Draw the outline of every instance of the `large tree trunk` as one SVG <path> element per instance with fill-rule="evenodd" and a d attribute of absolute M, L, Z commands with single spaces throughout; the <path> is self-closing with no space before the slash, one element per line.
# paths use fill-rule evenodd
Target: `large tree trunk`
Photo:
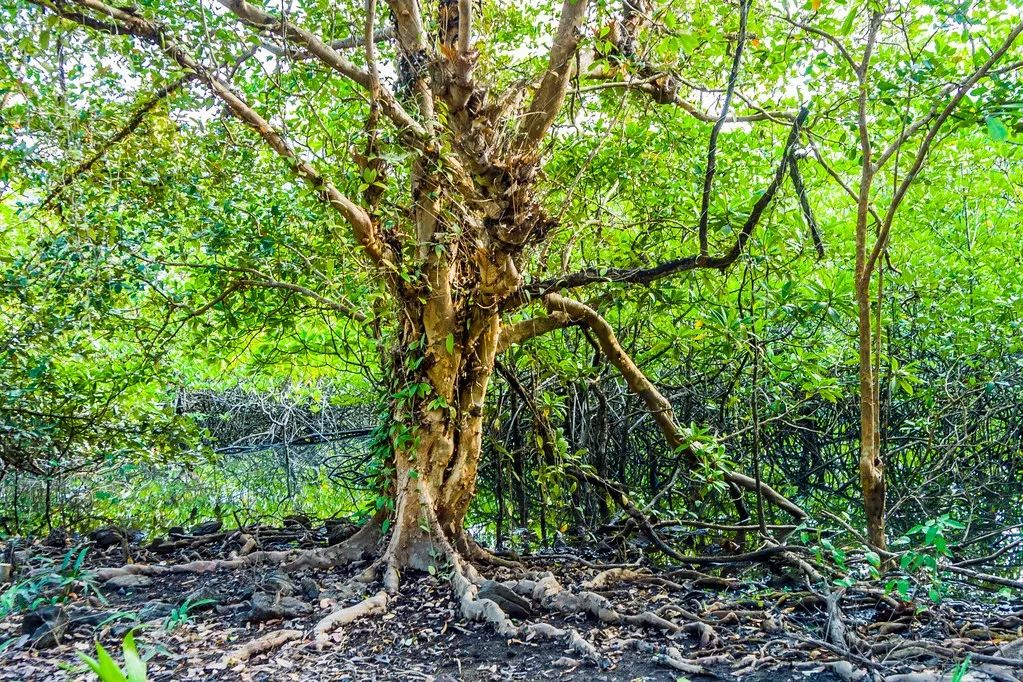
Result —
<path fill-rule="evenodd" d="M 493 369 L 500 323 L 496 310 L 452 304 L 446 278 L 451 266 L 436 265 L 431 297 L 423 304 L 413 300 L 404 307 L 404 328 L 395 351 L 391 443 L 394 461 L 394 491 L 395 508 L 386 559 L 385 584 L 396 588 L 397 572 L 407 567 L 423 570 L 445 561 L 445 554 L 453 550 L 468 557 L 479 550 L 465 533 L 464 522 L 474 492 L 481 453 L 484 400 Z"/>

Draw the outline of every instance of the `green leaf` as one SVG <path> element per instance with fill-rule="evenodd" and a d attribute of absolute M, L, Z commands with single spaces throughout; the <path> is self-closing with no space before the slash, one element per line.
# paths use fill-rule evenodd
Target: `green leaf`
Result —
<path fill-rule="evenodd" d="M 858 13 L 858 6 L 854 6 L 847 16 L 842 25 L 840 30 L 842 35 L 848 36 L 852 33 L 854 26 L 855 19 Z"/>
<path fill-rule="evenodd" d="M 146 682 L 147 678 L 147 672 L 146 665 L 139 655 L 135 644 L 133 632 L 128 632 L 124 640 L 122 647 L 125 663 L 124 669 L 127 676 L 128 682 Z"/>
<path fill-rule="evenodd" d="M 117 664 L 101 644 L 97 643 L 97 658 L 99 666 L 97 674 L 103 682 L 129 682 Z"/>
<path fill-rule="evenodd" d="M 996 142 L 1004 142 L 1009 136 L 1009 131 L 1006 125 L 1000 120 L 993 116 L 988 116 L 986 119 L 988 134 L 991 139 Z"/>
<path fill-rule="evenodd" d="M 864 554 L 865 559 L 869 564 L 875 568 L 879 568 L 881 563 L 880 557 L 877 553 L 872 551 L 869 551 Z"/>
<path fill-rule="evenodd" d="M 454 339 L 453 334 L 449 333 L 446 338 L 445 343 L 445 347 L 449 355 L 454 355 Z"/>

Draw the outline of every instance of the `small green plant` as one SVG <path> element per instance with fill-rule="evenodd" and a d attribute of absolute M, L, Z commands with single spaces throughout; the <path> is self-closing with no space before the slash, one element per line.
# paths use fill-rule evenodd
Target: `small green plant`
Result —
<path fill-rule="evenodd" d="M 899 565 L 901 570 L 912 576 L 917 576 L 917 581 L 920 586 L 925 588 L 929 597 L 933 602 L 938 603 L 945 597 L 946 587 L 941 579 L 939 564 L 940 560 L 951 555 L 948 545 L 949 530 L 961 530 L 966 526 L 945 514 L 939 517 L 913 527 L 903 536 L 898 538 L 892 542 L 892 547 L 909 546 L 902 554 Z M 889 581 L 887 587 L 889 591 L 897 591 L 904 600 L 908 600 L 910 583 L 905 577 Z"/>
<path fill-rule="evenodd" d="M 962 682 L 969 669 L 971 661 L 971 656 L 967 654 L 967 657 L 961 662 L 955 665 L 952 671 L 951 682 Z"/>
<path fill-rule="evenodd" d="M 93 574 L 82 569 L 88 548 L 82 548 L 76 554 L 74 550 L 69 551 L 58 566 L 49 565 L 47 570 L 38 570 L 24 579 L 10 586 L 0 597 L 0 619 L 19 613 L 31 611 L 41 606 L 65 602 L 73 594 L 84 596 L 92 594 L 104 601 L 103 596 L 98 589 Z"/>
<path fill-rule="evenodd" d="M 138 653 L 133 633 L 129 632 L 125 637 L 122 644 L 122 651 L 124 659 L 123 668 L 114 660 L 99 642 L 96 643 L 96 657 L 94 658 L 79 652 L 78 656 L 98 678 L 102 682 L 148 682 L 146 664 Z"/>
<path fill-rule="evenodd" d="M 166 631 L 170 632 L 180 626 L 188 623 L 191 619 L 191 611 L 196 608 L 206 605 L 215 603 L 215 600 L 209 599 L 202 599 L 194 601 L 187 599 L 172 610 L 164 622 L 163 626 Z"/>

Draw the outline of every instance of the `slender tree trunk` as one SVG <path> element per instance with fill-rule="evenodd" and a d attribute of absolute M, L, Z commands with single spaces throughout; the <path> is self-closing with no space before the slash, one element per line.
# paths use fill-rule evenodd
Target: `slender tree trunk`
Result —
<path fill-rule="evenodd" d="M 882 549 L 886 547 L 885 528 L 885 504 L 886 490 L 882 457 L 880 447 L 879 408 L 872 354 L 873 343 L 869 283 L 867 279 L 857 282 L 856 295 L 858 314 L 858 327 L 861 436 L 859 468 L 869 542 L 873 545 Z"/>

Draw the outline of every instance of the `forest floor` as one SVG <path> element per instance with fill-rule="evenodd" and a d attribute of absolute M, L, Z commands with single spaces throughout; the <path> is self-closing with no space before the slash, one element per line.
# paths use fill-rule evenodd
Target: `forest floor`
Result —
<path fill-rule="evenodd" d="M 699 579 L 653 582 L 613 582 L 598 589 L 621 613 L 668 612 L 679 606 L 713 627 L 716 638 L 702 643 L 691 635 L 600 622 L 581 614 L 536 612 L 524 618 L 578 631 L 601 654 L 598 661 L 584 661 L 561 642 L 501 638 L 488 625 L 463 619 L 445 574 L 408 576 L 385 614 L 361 618 L 333 632 L 325 643 L 301 638 L 243 662 L 231 660 L 230 652 L 275 630 L 308 630 L 335 607 L 358 602 L 374 590 L 351 580 L 361 566 L 282 573 L 274 564 L 211 572 L 120 576 L 97 585 L 90 582 L 90 568 L 123 564 L 124 560 L 171 563 L 223 557 L 236 548 L 237 533 L 212 533 L 196 538 L 177 537 L 161 552 L 123 543 L 101 550 L 93 546 L 75 571 L 76 549 L 23 543 L 17 553 L 22 565 L 14 588 L 4 587 L 5 599 L 19 592 L 26 608 L 0 621 L 0 681 L 89 680 L 77 652 L 94 654 L 97 639 L 119 660 L 121 638 L 132 628 L 141 653 L 148 657 L 149 681 L 176 680 L 399 680 L 440 682 L 498 680 L 658 680 L 843 681 L 878 679 L 904 682 L 956 680 L 954 668 L 971 651 L 974 660 L 961 682 L 1023 679 L 1023 595 L 997 606 L 948 598 L 941 605 L 908 603 L 892 608 L 892 598 L 847 597 L 840 612 L 848 646 L 836 646 L 830 633 L 836 616 L 819 593 L 754 566 L 733 573 L 730 586 Z M 530 560 L 532 572 L 551 571 L 564 586 L 576 586 L 596 578 L 603 568 L 560 555 Z M 322 544 L 322 535 L 268 530 L 264 547 Z M 675 647 L 695 669 L 683 672 L 666 665 L 665 647 Z M 68 597 L 57 607 L 30 604 L 55 592 Z M 500 569 L 489 576 L 497 580 L 510 579 L 513 569 Z M 60 571 L 62 560 L 70 554 L 71 563 Z M 654 648 L 626 645 L 646 642 Z M 876 645 L 897 640 L 895 647 Z M 883 594 L 864 587 L 864 594 Z"/>

